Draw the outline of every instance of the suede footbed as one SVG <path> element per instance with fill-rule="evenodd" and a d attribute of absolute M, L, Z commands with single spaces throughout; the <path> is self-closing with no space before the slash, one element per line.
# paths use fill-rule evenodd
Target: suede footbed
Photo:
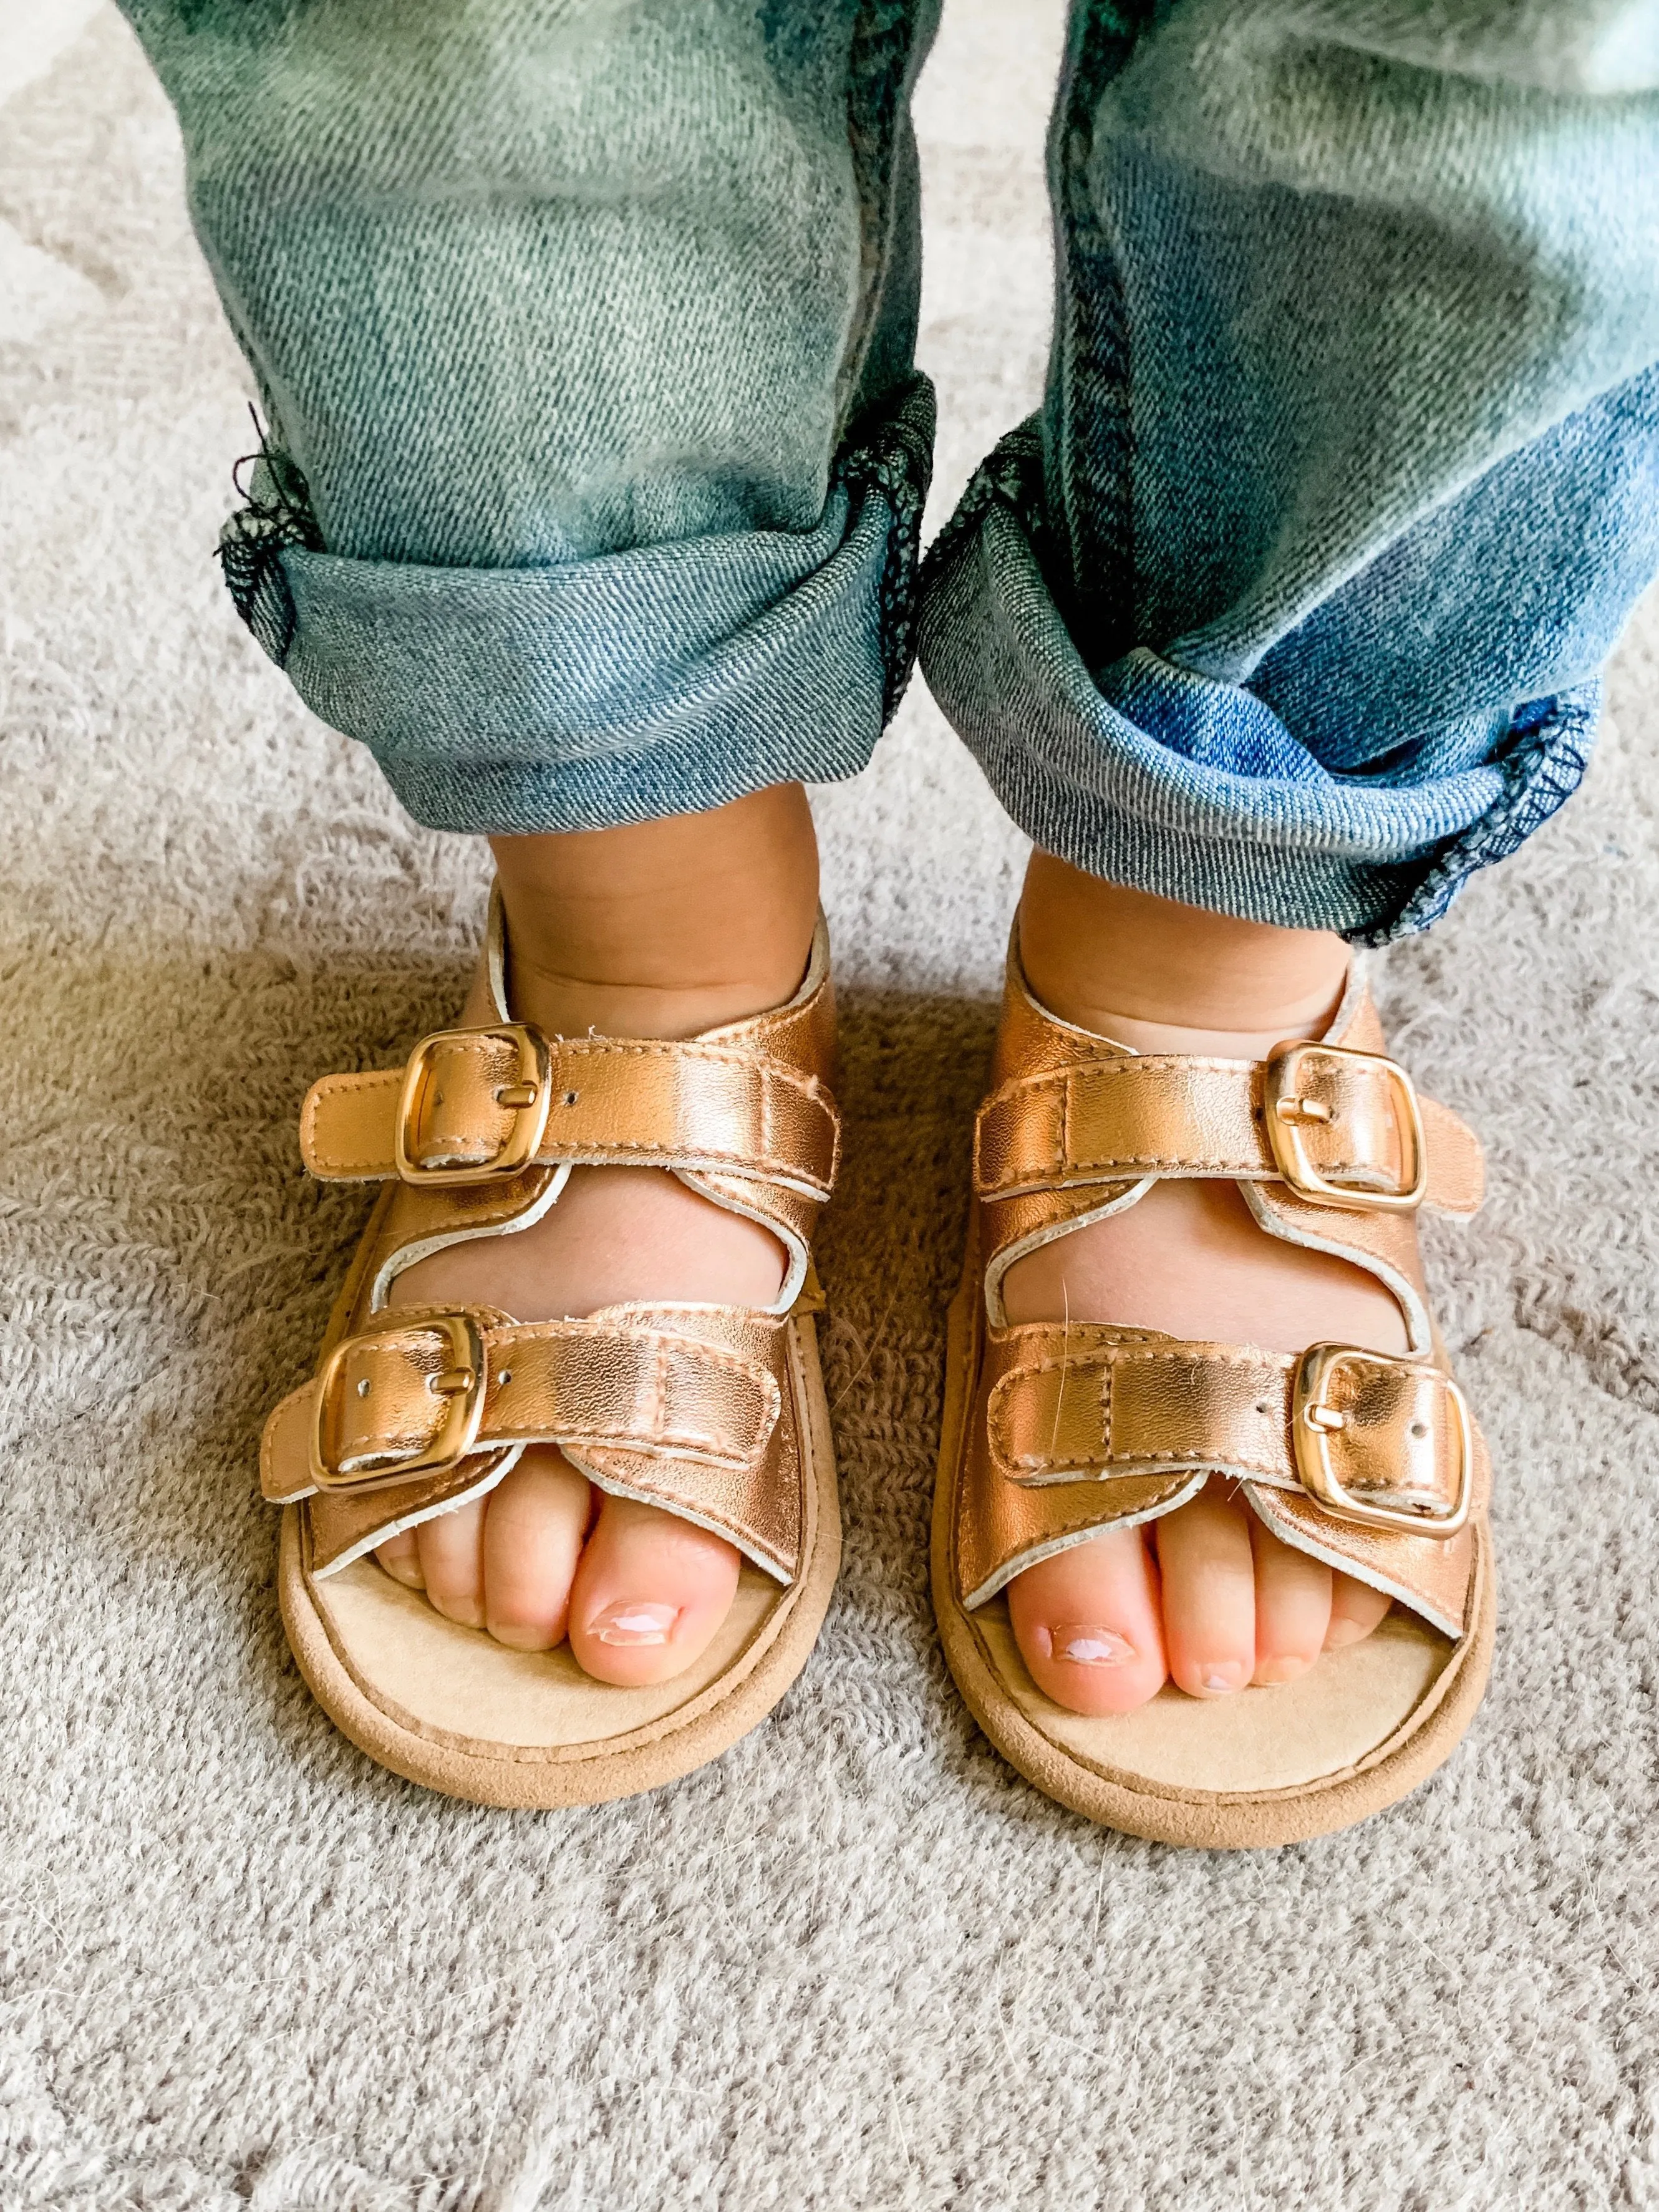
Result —
<path fill-rule="evenodd" d="M 723 1672 L 682 1705 L 624 1734 L 584 1742 L 530 1744 L 490 1741 L 487 1711 L 471 1736 L 425 1727 L 401 1705 L 392 1686 L 370 1683 L 360 1654 L 340 1650 L 304 1567 L 301 1511 L 293 1505 L 284 1510 L 278 1583 L 282 1614 L 294 1655 L 316 1700 L 343 1734 L 369 1757 L 412 1782 L 473 1802 L 504 1808 L 546 1808 L 601 1803 L 658 1787 L 716 1759 L 765 1717 L 795 1680 L 816 1642 L 839 1570 L 841 1533 L 833 1449 L 812 1318 L 799 1315 L 790 1324 L 791 1363 L 804 1464 L 806 1514 L 801 1572 L 777 1597 Z M 489 1644 L 483 1631 L 463 1631 L 481 1639 L 481 1650 L 500 1653 L 504 1686 L 526 1656 Z M 434 1643 L 455 1629 L 433 1612 Z"/>
<path fill-rule="evenodd" d="M 973 1412 L 980 1286 L 970 1240 L 969 1266 L 949 1318 L 945 1407 L 933 1518 L 932 1578 L 934 1607 L 946 1661 L 965 1702 L 989 1740 L 1012 1765 L 1044 1794 L 1095 1822 L 1147 1839 L 1194 1848 L 1242 1849 L 1279 1846 L 1340 1830 L 1400 1800 L 1446 1760 L 1464 1735 L 1485 1692 L 1495 1633 L 1495 1602 L 1489 1534 L 1480 1542 L 1471 1626 L 1437 1671 L 1401 1726 L 1385 1729 L 1367 1753 L 1337 1771 L 1291 1787 L 1256 1791 L 1188 1790 L 1084 1759 L 1043 1731 L 1025 1710 L 995 1662 L 991 1641 L 956 1599 L 951 1530 L 967 1424 Z M 1289 1722 L 1294 1708 L 1279 1690 L 1249 1688 L 1236 1699 L 1274 1700 Z M 1048 1702 L 1036 1692 L 1026 1702 L 1038 1708 Z"/>

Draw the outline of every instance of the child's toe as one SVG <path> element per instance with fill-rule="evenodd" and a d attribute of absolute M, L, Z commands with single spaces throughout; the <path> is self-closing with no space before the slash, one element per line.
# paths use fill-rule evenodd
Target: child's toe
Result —
<path fill-rule="evenodd" d="M 490 1634 L 500 1643 L 527 1650 L 550 1650 L 564 1638 L 572 1586 L 589 1521 L 591 1491 L 587 1481 L 551 1446 L 530 1447 L 488 1498 L 483 1534 L 484 1620 Z"/>
<path fill-rule="evenodd" d="M 1155 1572 L 1139 1528 L 1106 1530 L 1026 1570 L 1009 1587 L 1009 1609 L 1015 1638 L 1034 1680 L 1045 1694 L 1068 1709 L 1088 1715 L 1127 1711 L 1148 1700 L 1164 1683 L 1166 1671 Z"/>
<path fill-rule="evenodd" d="M 471 1627 L 483 1625 L 483 1502 L 475 1501 L 420 1523 L 415 1531 L 420 1573 L 429 1602 L 446 1617 Z"/>
<path fill-rule="evenodd" d="M 1254 1681 L 1264 1685 L 1281 1684 L 1296 1679 L 1315 1663 L 1324 1646 L 1331 1611 L 1333 1573 L 1328 1565 L 1277 1540 L 1253 1514 L 1249 1522 L 1255 1576 L 1255 1638 Z"/>
<path fill-rule="evenodd" d="M 1192 1502 L 1154 1523 L 1162 1581 L 1164 1626 L 1171 1678 L 1180 1688 L 1195 1697 L 1211 1697 L 1237 1691 L 1250 1680 L 1255 1668 L 1255 1591 L 1248 1508 L 1213 1476 Z"/>
<path fill-rule="evenodd" d="M 731 1544 L 692 1523 L 629 1499 L 606 1496 L 576 1572 L 569 1618 L 571 1650 L 586 1671 L 599 1680 L 624 1686 L 659 1682 L 678 1674 L 701 1656 L 725 1619 L 736 1591 L 740 1558 Z"/>

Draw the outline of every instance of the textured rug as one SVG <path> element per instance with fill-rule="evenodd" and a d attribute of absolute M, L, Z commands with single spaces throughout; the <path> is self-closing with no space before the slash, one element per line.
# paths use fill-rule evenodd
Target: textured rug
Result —
<path fill-rule="evenodd" d="M 851 1172 L 828 1225 L 826 1353 L 849 1517 L 846 1571 L 820 1650 L 774 1719 L 714 1767 L 650 1799 L 587 1813 L 507 1816 L 429 1797 L 368 1764 L 313 1707 L 287 1656 L 272 1603 L 273 1526 L 254 1495 L 254 1443 L 264 1407 L 306 1370 L 361 1205 L 301 1178 L 293 1116 L 317 1073 L 392 1058 L 453 1006 L 482 923 L 482 856 L 403 820 L 366 757 L 307 718 L 236 624 L 208 555 L 248 432 L 243 376 L 185 226 L 173 123 L 118 19 L 81 0 L 31 0 L 0 13 L 0 1070 L 5 1750 L 0 1887 L 0 2203 L 9 2212 L 639 2212 L 708 2207 L 1146 2212 L 1658 2206 L 1659 1852 L 1655 1841 L 1659 1327 L 1650 1254 L 1659 1226 L 1659 619 L 1650 611 L 1623 647 L 1599 761 L 1580 800 L 1382 975 L 1397 1042 L 1428 1084 L 1484 1127 L 1494 1191 L 1480 1224 L 1433 1234 L 1447 1332 L 1499 1464 L 1504 1615 L 1492 1698 L 1453 1765 L 1409 1802 L 1352 1834 L 1265 1856 L 1185 1856 L 1093 1830 L 1027 1789 L 967 1723 L 937 1656 L 923 1570 L 946 1299 L 959 1258 L 967 1137 L 1020 846 L 919 689 L 867 775 L 820 796 L 831 918 L 846 982 Z M 1048 304 L 1039 143 L 1059 34 L 1057 0 L 955 0 L 921 98 L 932 254 L 923 352 L 944 403 L 939 508 L 1038 388 Z"/>

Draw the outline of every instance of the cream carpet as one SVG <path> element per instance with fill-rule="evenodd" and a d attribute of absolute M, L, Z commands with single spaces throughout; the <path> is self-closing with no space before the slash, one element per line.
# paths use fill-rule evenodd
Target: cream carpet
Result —
<path fill-rule="evenodd" d="M 119 20 L 84 0 L 14 0 L 0 12 L 0 1054 L 6 1736 L 0 1893 L 0 2206 L 106 2212 L 640 2212 L 708 2207 L 1145 2212 L 1658 2206 L 1659 1854 L 1655 1844 L 1659 1328 L 1650 1253 L 1659 1225 L 1659 621 L 1650 611 L 1623 649 L 1598 767 L 1578 803 L 1385 974 L 1397 1042 L 1425 1080 L 1485 1127 L 1494 1195 L 1478 1226 L 1434 1237 L 1448 1333 L 1498 1462 L 1505 1611 L 1492 1698 L 1453 1765 L 1409 1803 L 1352 1834 L 1262 1857 L 1187 1856 L 1091 1830 L 1014 1778 L 966 1723 L 936 1655 L 923 1568 L 945 1301 L 957 1265 L 965 1144 L 1019 846 L 919 691 L 868 775 L 821 797 L 830 908 L 848 995 L 851 1171 L 827 1233 L 828 1365 L 849 1511 L 847 1571 L 819 1652 L 774 1720 L 714 1767 L 653 1798 L 591 1813 L 507 1816 L 431 1798 L 368 1765 L 313 1709 L 286 1654 L 271 1598 L 274 1527 L 254 1495 L 254 1443 L 263 1409 L 307 1369 L 361 1206 L 301 1179 L 293 1115 L 311 1078 L 362 1056 L 386 1062 L 453 1006 L 482 918 L 481 855 L 405 823 L 366 758 L 308 719 L 237 625 L 208 555 L 247 429 L 242 374 L 185 224 L 173 126 Z M 922 95 L 932 250 L 924 356 L 943 398 L 939 508 L 1038 387 L 1048 303 L 1039 140 L 1059 32 L 1055 0 L 955 0 Z"/>

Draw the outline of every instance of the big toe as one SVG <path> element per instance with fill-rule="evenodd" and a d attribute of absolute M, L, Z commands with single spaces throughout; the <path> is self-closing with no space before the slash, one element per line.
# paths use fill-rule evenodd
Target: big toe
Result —
<path fill-rule="evenodd" d="M 576 1572 L 568 1626 L 572 1652 L 584 1669 L 596 1679 L 622 1686 L 644 1686 L 672 1679 L 700 1657 L 726 1618 L 737 1589 L 740 1561 L 734 1547 L 702 1528 L 632 1500 L 607 1495 Z"/>
<path fill-rule="evenodd" d="M 1009 1611 L 1017 1643 L 1035 1682 L 1056 1704 L 1079 1713 L 1100 1715 L 1128 1711 L 1153 1697 L 1165 1679 L 1166 1667 L 1155 1572 L 1138 1528 L 1108 1529 L 1025 1570 L 1008 1588 Z"/>

